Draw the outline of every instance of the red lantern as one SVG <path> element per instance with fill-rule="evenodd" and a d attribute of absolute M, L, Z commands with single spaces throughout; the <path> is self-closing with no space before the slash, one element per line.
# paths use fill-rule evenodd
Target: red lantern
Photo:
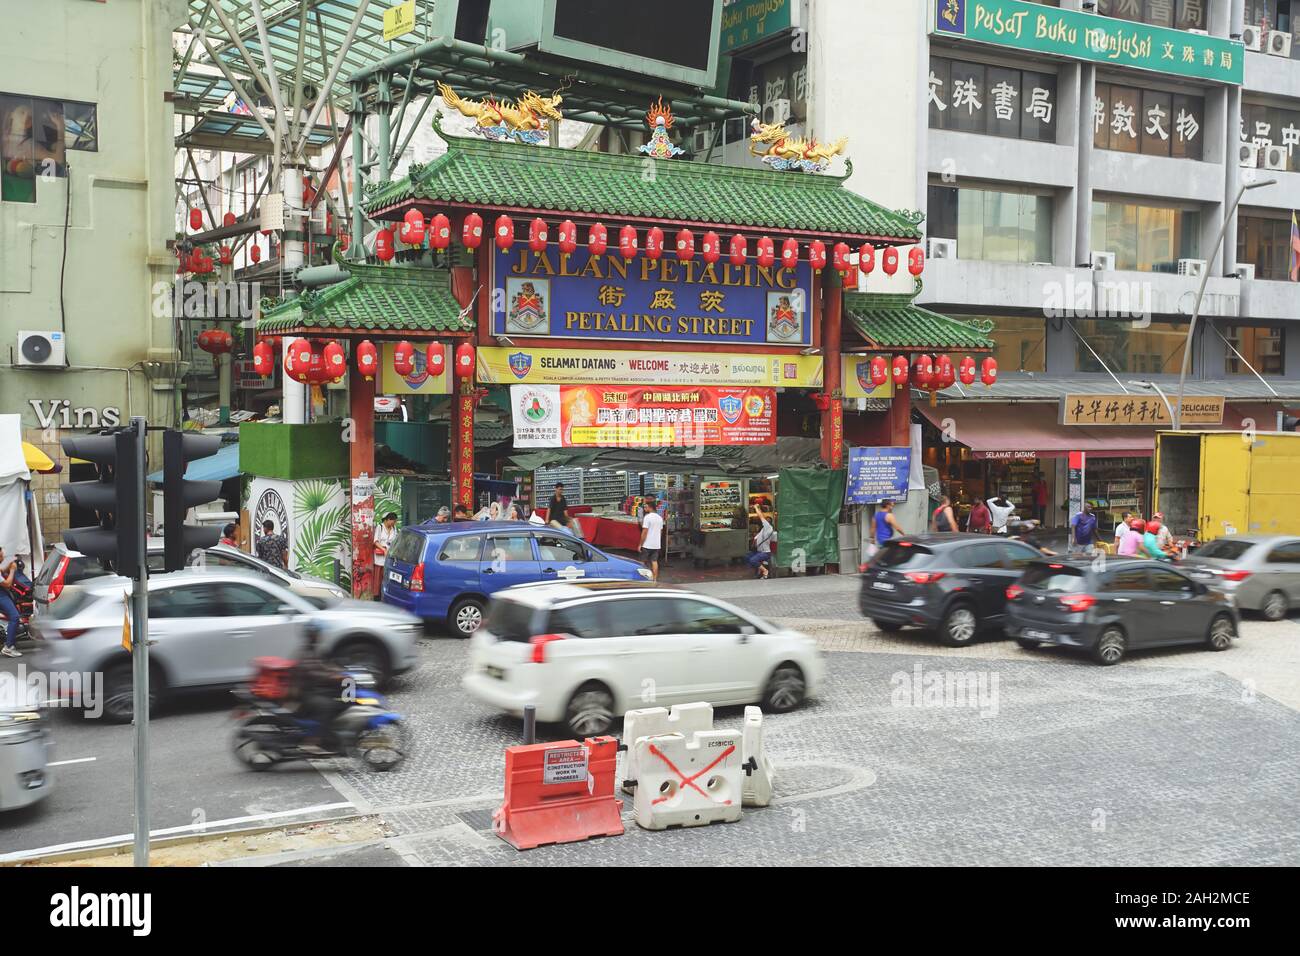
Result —
<path fill-rule="evenodd" d="M 819 270 L 825 266 L 827 257 L 824 243 L 820 240 L 815 240 L 809 244 L 809 259 L 810 263 L 814 269 Z"/>
<path fill-rule="evenodd" d="M 200 208 L 192 208 L 189 212 L 189 224 L 191 229 L 195 231 L 200 231 L 203 226 L 203 214 Z"/>
<path fill-rule="evenodd" d="M 411 244 L 411 230 L 409 224 L 404 223 L 398 233 L 397 238 L 404 244 Z"/>
<path fill-rule="evenodd" d="M 254 264 L 260 262 L 262 255 L 260 245 L 254 241 L 251 245 L 249 256 L 251 260 Z"/>
<path fill-rule="evenodd" d="M 747 258 L 748 247 L 747 240 L 743 235 L 736 234 L 731 237 L 729 245 L 729 257 L 731 264 L 738 266 L 744 265 Z"/>
<path fill-rule="evenodd" d="M 296 381 L 303 382 L 307 381 L 306 375 L 310 368 L 313 352 L 311 344 L 306 339 L 298 338 L 291 343 L 284 359 L 284 367 L 287 374 Z"/>
<path fill-rule="evenodd" d="M 458 345 L 455 351 L 455 374 L 457 378 L 466 378 L 473 374 L 475 366 L 475 352 L 473 346 L 466 341 Z"/>
<path fill-rule="evenodd" d="M 558 242 L 560 250 L 563 254 L 571 254 L 577 249 L 577 235 L 576 226 L 572 220 L 565 219 L 560 225 L 558 232 Z"/>
<path fill-rule="evenodd" d="M 774 243 L 770 237 L 764 236 L 758 239 L 756 248 L 757 250 L 757 264 L 761 267 L 771 267 L 775 261 L 775 256 Z"/>
<path fill-rule="evenodd" d="M 403 241 L 410 245 L 417 246 L 422 246 L 425 238 L 425 228 L 424 221 L 417 210 L 410 210 L 405 220 Z"/>
<path fill-rule="evenodd" d="M 391 229 L 382 229 L 376 234 L 375 243 L 375 255 L 382 261 L 390 261 L 394 255 L 394 238 Z"/>
<path fill-rule="evenodd" d="M 210 352 L 211 338 L 212 329 L 202 329 L 196 337 L 196 343 L 200 349 L 206 352 Z"/>
<path fill-rule="evenodd" d="M 403 218 L 404 222 L 413 229 L 418 227 L 423 231 L 424 225 L 424 221 L 423 216 L 418 209 L 412 208 L 407 211 Z"/>
<path fill-rule="evenodd" d="M 892 364 L 892 373 L 895 386 L 899 387 L 907 385 L 909 375 L 909 364 L 907 358 L 902 355 L 894 357 Z"/>
<path fill-rule="evenodd" d="M 997 360 L 991 356 L 985 358 L 981 364 L 981 380 L 985 385 L 990 387 L 996 383 L 998 371 Z"/>
<path fill-rule="evenodd" d="M 720 239 L 717 233 L 713 231 L 707 231 L 702 238 L 702 258 L 709 264 L 715 263 L 720 258 Z"/>
<path fill-rule="evenodd" d="M 253 346 L 253 364 L 255 372 L 263 378 L 271 376 L 274 363 L 274 356 L 273 351 L 269 343 L 262 341 Z"/>
<path fill-rule="evenodd" d="M 477 249 L 481 244 L 483 229 L 483 223 L 480 214 L 472 212 L 464 218 L 462 230 L 462 242 L 469 249 Z"/>
<path fill-rule="evenodd" d="M 939 388 L 948 388 L 955 380 L 954 368 L 951 357 L 945 354 L 939 356 L 935 362 L 934 369 L 935 384 Z"/>
<path fill-rule="evenodd" d="M 860 246 L 859 253 L 859 269 L 865 274 L 869 274 L 874 270 L 875 264 L 875 247 L 868 243 L 865 243 Z"/>
<path fill-rule="evenodd" d="M 873 386 L 879 387 L 888 381 L 888 370 L 886 360 L 881 356 L 877 356 L 871 359 L 869 367 L 870 373 L 870 380 Z"/>
<path fill-rule="evenodd" d="M 358 371 L 366 381 L 372 381 L 378 369 L 378 354 L 375 345 L 368 340 L 364 340 L 356 347 L 356 362 Z"/>
<path fill-rule="evenodd" d="M 429 235 L 430 247 L 434 249 L 446 249 L 450 243 L 450 224 L 446 215 L 438 212 L 430 222 Z"/>
<path fill-rule="evenodd" d="M 783 267 L 792 268 L 796 266 L 798 262 L 798 242 L 791 238 L 785 240 L 782 245 L 781 258 Z"/>
<path fill-rule="evenodd" d="M 689 261 L 693 258 L 695 251 L 695 242 L 693 234 L 690 230 L 683 228 L 678 233 L 676 239 L 676 244 L 677 258 L 681 261 Z"/>
<path fill-rule="evenodd" d="M 849 248 L 847 244 L 841 241 L 836 243 L 832 249 L 832 267 L 836 270 L 842 272 L 848 269 L 849 263 Z"/>
<path fill-rule="evenodd" d="M 403 340 L 398 343 L 394 350 L 393 362 L 394 372 L 403 377 L 411 375 L 414 370 L 414 346 L 408 341 Z"/>
<path fill-rule="evenodd" d="M 548 240 L 548 232 L 546 224 L 540 217 L 533 219 L 530 224 L 529 235 L 529 247 L 531 251 L 540 253 L 545 250 Z"/>
<path fill-rule="evenodd" d="M 660 227 L 655 226 L 649 229 L 646 234 L 645 245 L 645 253 L 648 258 L 653 259 L 659 259 L 662 254 L 663 249 L 664 235 Z"/>
<path fill-rule="evenodd" d="M 959 365 L 959 377 L 963 385 L 972 385 L 976 376 L 976 365 L 974 359 L 969 356 L 964 356 Z"/>
<path fill-rule="evenodd" d="M 339 382 L 347 372 L 346 356 L 342 347 L 337 341 L 330 341 L 325 346 L 322 353 L 325 369 L 326 378 L 330 381 Z"/>
<path fill-rule="evenodd" d="M 913 378 L 917 386 L 923 388 L 927 387 L 931 382 L 934 377 L 934 370 L 932 362 L 928 355 L 922 354 L 915 359 L 913 370 Z"/>
<path fill-rule="evenodd" d="M 619 249 L 621 256 L 625 259 L 630 259 L 635 256 L 637 249 L 637 236 L 635 228 L 630 225 L 625 225 L 620 229 L 619 240 Z"/>
<path fill-rule="evenodd" d="M 441 376 L 445 370 L 445 348 L 440 342 L 432 342 L 426 347 L 426 367 L 429 374 L 434 377 Z"/>
<path fill-rule="evenodd" d="M 850 291 L 856 291 L 859 283 L 858 276 L 859 274 L 856 266 L 850 264 L 842 273 L 842 283 L 845 290 Z"/>
<path fill-rule="evenodd" d="M 924 251 L 921 246 L 917 245 L 909 250 L 908 265 L 910 273 L 914 276 L 919 276 L 923 272 L 925 260 Z"/>
<path fill-rule="evenodd" d="M 890 276 L 894 275 L 897 271 L 898 265 L 898 252 L 896 247 L 889 246 L 884 249 L 882 267 L 884 272 Z"/>
<path fill-rule="evenodd" d="M 233 212 L 226 212 L 223 217 L 223 226 L 229 227 L 235 225 L 238 220 Z"/>
<path fill-rule="evenodd" d="M 494 227 L 494 240 L 499 250 L 508 250 L 514 241 L 514 226 L 513 221 L 509 216 L 502 214 L 496 219 Z"/>
<path fill-rule="evenodd" d="M 327 369 L 323 353 L 319 352 L 312 352 L 310 364 L 303 379 L 304 383 L 314 385 L 324 385 L 329 379 L 329 373 Z"/>
<path fill-rule="evenodd" d="M 589 228 L 588 237 L 588 249 L 591 256 L 602 256 L 607 252 L 608 238 L 607 228 L 602 223 L 595 223 Z"/>
<path fill-rule="evenodd" d="M 230 265 L 233 261 L 233 251 L 229 245 L 221 245 L 219 252 L 219 260 L 222 265 Z"/>

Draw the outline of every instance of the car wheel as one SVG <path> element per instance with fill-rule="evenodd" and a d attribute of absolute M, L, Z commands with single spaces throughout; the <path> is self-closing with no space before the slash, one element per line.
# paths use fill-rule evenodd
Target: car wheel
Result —
<path fill-rule="evenodd" d="M 1019 647 L 1025 650 L 1033 651 L 1041 649 L 1042 645 L 1040 641 L 1021 638 L 1017 638 L 1016 642 Z"/>
<path fill-rule="evenodd" d="M 452 607 L 448 616 L 449 627 L 456 636 L 469 637 L 483 624 L 484 603 L 481 599 L 471 597 L 459 600 Z"/>
<path fill-rule="evenodd" d="M 1236 629 L 1235 624 L 1230 616 L 1225 614 L 1220 614 L 1213 619 L 1210 626 L 1208 637 L 1208 643 L 1210 648 L 1215 651 L 1227 650 L 1236 636 Z"/>
<path fill-rule="evenodd" d="M 614 697 L 605 686 L 595 683 L 581 686 L 571 698 L 566 708 L 566 724 L 571 733 L 579 739 L 604 735 L 608 732 L 614 721 Z"/>
<path fill-rule="evenodd" d="M 1289 603 L 1284 593 L 1280 591 L 1271 591 L 1265 598 L 1261 608 L 1264 619 L 1271 621 L 1279 621 L 1285 618 L 1289 610 Z"/>
<path fill-rule="evenodd" d="M 1111 626 L 1103 631 L 1093 652 L 1093 656 L 1097 663 L 1107 666 L 1119 663 L 1123 658 L 1127 649 L 1127 641 L 1124 633 L 1119 627 Z"/>
<path fill-rule="evenodd" d="M 798 707 L 806 698 L 806 680 L 801 670 L 797 665 L 787 662 L 778 666 L 769 679 L 763 693 L 762 704 L 766 711 L 776 713 L 788 712 Z"/>
<path fill-rule="evenodd" d="M 134 711 L 134 691 L 133 668 L 130 663 L 121 663 L 108 668 L 104 675 L 102 710 L 104 718 L 112 723 L 124 724 L 132 722 Z M 149 713 L 151 717 L 157 713 L 161 687 L 161 680 L 157 672 L 151 671 L 149 683 Z"/>
<path fill-rule="evenodd" d="M 872 618 L 872 623 L 880 630 L 887 633 L 894 633 L 900 631 L 904 625 L 900 623 L 884 621 Z"/>
<path fill-rule="evenodd" d="M 343 642 L 331 656 L 334 663 L 345 671 L 361 673 L 371 676 L 377 685 L 383 686 L 388 682 L 390 675 L 388 655 L 382 646 L 369 639 L 354 638 Z"/>
<path fill-rule="evenodd" d="M 949 647 L 966 646 L 972 642 L 978 632 L 978 620 L 974 610 L 969 604 L 959 603 L 953 605 L 945 615 L 938 632 L 940 642 Z"/>

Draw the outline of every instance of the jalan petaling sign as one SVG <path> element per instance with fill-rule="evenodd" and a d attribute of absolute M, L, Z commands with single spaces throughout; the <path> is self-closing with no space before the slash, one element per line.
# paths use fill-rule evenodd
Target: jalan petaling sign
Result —
<path fill-rule="evenodd" d="M 934 33 L 985 43 L 1088 61 L 1240 85 L 1244 77 L 1244 47 L 1242 42 L 1087 13 L 1054 8 L 1019 0 L 934 0 Z"/>
<path fill-rule="evenodd" d="M 494 250 L 495 294 L 493 335 L 552 337 L 574 340 L 610 340 L 737 345 L 808 346 L 812 342 L 811 267 L 805 262 L 793 267 L 730 264 L 725 257 L 709 264 L 699 256 L 687 262 L 668 255 L 655 259 L 642 254 L 628 260 L 616 253 L 595 256 L 583 249 L 564 255 L 553 249 L 532 253 L 526 244 L 516 243 L 510 250 Z"/>

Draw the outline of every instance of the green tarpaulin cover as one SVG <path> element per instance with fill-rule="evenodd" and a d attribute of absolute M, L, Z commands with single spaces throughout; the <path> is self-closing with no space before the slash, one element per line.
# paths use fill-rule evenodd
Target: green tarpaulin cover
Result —
<path fill-rule="evenodd" d="M 804 468 L 782 469 L 779 473 L 777 507 L 778 512 L 776 566 L 787 568 L 792 567 L 796 554 L 807 568 L 839 563 L 838 525 L 846 490 L 846 471 Z"/>

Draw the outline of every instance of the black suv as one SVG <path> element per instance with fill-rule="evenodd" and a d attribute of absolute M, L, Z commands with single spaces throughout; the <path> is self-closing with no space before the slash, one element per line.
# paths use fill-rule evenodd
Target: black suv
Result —
<path fill-rule="evenodd" d="M 1033 561 L 1042 558 L 1042 552 L 1022 542 L 983 534 L 933 533 L 898 537 L 887 542 L 863 570 L 859 604 L 861 611 L 884 631 L 896 631 L 909 624 L 937 632 L 941 642 L 949 646 L 964 646 L 972 642 L 980 630 L 1000 629 L 1004 621 L 1007 589 Z"/>
<path fill-rule="evenodd" d="M 1227 650 L 1238 633 L 1240 615 L 1231 597 L 1162 562 L 1118 557 L 1101 560 L 1081 558 L 1036 560 L 1017 583 L 1008 588 L 1007 633 L 1026 649 L 1054 645 L 1087 649 L 1099 664 L 1116 665 L 1129 650 L 1181 644 L 1202 644 L 1215 651 Z"/>

